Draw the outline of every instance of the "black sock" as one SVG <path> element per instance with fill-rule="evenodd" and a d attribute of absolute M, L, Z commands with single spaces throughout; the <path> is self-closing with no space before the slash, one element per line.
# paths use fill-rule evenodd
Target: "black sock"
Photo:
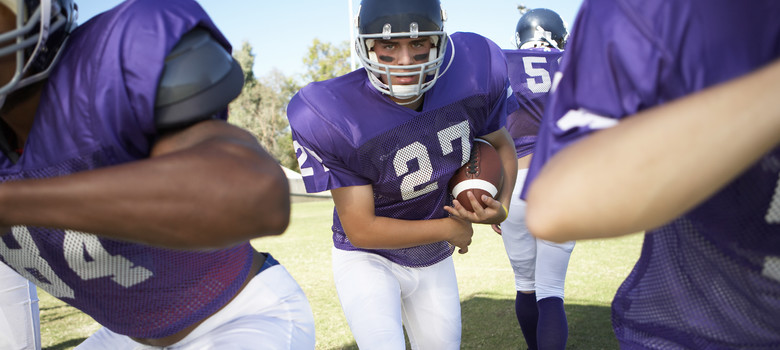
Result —
<path fill-rule="evenodd" d="M 568 336 L 568 325 L 564 307 L 563 299 L 556 297 L 549 297 L 537 301 L 539 315 L 537 333 L 537 339 L 541 340 L 539 343 L 539 350 L 561 350 L 565 349 Z"/>
<path fill-rule="evenodd" d="M 532 350 L 537 350 L 537 324 L 539 316 L 539 312 L 537 308 L 536 296 L 535 293 L 528 294 L 518 291 L 516 297 L 515 306 L 516 316 L 529 349 Z"/>

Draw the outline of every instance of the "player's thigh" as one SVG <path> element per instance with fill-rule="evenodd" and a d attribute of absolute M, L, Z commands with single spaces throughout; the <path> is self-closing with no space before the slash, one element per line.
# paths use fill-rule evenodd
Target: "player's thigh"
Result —
<path fill-rule="evenodd" d="M 452 256 L 448 258 L 434 265 L 428 267 L 409 269 L 408 274 L 400 277 L 402 281 L 402 299 L 404 323 L 413 349 L 459 349 L 461 336 L 461 323 L 460 300 Z"/>
<path fill-rule="evenodd" d="M 502 238 L 507 255 L 514 269 L 533 269 L 536 253 L 535 237 L 531 235 L 525 223 L 525 202 L 516 197 L 510 205 L 508 218 L 501 224 Z"/>
<path fill-rule="evenodd" d="M 204 321 L 182 340 L 166 348 L 172 350 L 227 349 L 307 349 L 313 349 L 315 344 L 314 321 L 311 309 L 305 295 L 297 283 L 282 265 L 276 265 L 268 268 L 253 278 L 241 292 L 224 307 Z M 160 349 L 157 347 L 149 347 L 138 343 L 126 336 L 117 334 L 105 328 L 102 328 L 77 347 L 78 350 L 107 349 L 115 350 Z"/>
<path fill-rule="evenodd" d="M 342 309 L 355 339 L 360 348 L 371 349 L 403 349 L 405 345 L 401 315 L 401 295 L 399 282 L 391 270 L 392 262 L 375 254 L 359 251 L 348 251 L 332 248 L 332 259 L 334 280 Z"/>
<path fill-rule="evenodd" d="M 102 350 L 106 349 L 117 350 L 145 350 L 160 349 L 149 346 L 145 346 L 134 341 L 128 337 L 113 332 L 104 327 L 101 328 L 90 336 L 83 342 L 75 347 L 75 350 Z"/>
<path fill-rule="evenodd" d="M 571 254 L 575 245 L 574 241 L 562 243 L 556 243 L 542 240 L 538 240 L 537 247 L 536 278 L 536 289 L 537 301 L 547 297 L 564 297 L 564 290 L 565 278 Z"/>
<path fill-rule="evenodd" d="M 530 234 L 525 221 L 526 203 L 519 198 L 528 169 L 519 169 L 517 178 L 512 198 L 513 198 L 508 209 L 508 218 L 501 224 L 502 234 L 502 238 L 507 255 L 516 277 L 516 284 L 524 288 L 519 290 L 533 290 L 534 272 L 535 272 L 536 250 L 535 237 Z"/>
<path fill-rule="evenodd" d="M 36 286 L 4 264 L 0 262 L 0 349 L 40 349 L 40 333 L 39 310 Z"/>
<path fill-rule="evenodd" d="M 253 278 L 250 282 L 228 305 L 210 317 L 185 338 L 170 348 L 184 350 L 199 349 L 313 349 L 315 341 L 314 319 L 308 300 L 299 285 L 282 265 L 276 265 L 268 268 Z"/>

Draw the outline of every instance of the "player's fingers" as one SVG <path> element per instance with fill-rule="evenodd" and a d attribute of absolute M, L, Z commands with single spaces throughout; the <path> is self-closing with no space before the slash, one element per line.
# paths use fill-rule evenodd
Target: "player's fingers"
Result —
<path fill-rule="evenodd" d="M 458 211 L 453 207 L 449 206 L 443 206 L 444 210 L 448 212 L 451 216 L 454 216 L 459 217 L 460 215 Z"/>
<path fill-rule="evenodd" d="M 483 222 L 491 216 L 477 199 L 473 192 L 469 191 L 467 194 L 473 209 L 472 215 L 474 222 Z"/>
<path fill-rule="evenodd" d="M 473 220 L 472 213 L 465 209 L 457 200 L 453 200 L 453 206 L 444 206 L 445 210 L 453 216 L 469 221 Z"/>
<path fill-rule="evenodd" d="M 487 207 L 492 208 L 496 210 L 500 210 L 502 205 L 503 204 L 499 201 L 491 197 L 486 195 L 482 195 L 482 199 L 483 203 L 485 203 Z"/>
<path fill-rule="evenodd" d="M 502 235 L 502 230 L 500 226 L 500 224 L 492 224 L 491 227 L 497 234 Z"/>
<path fill-rule="evenodd" d="M 486 214 L 491 220 L 498 219 L 502 221 L 508 216 L 508 212 L 505 211 L 504 207 L 501 202 L 494 199 L 486 195 L 483 195 L 482 199 L 488 207 L 493 212 L 489 214 Z"/>
<path fill-rule="evenodd" d="M 461 254 L 466 254 L 464 253 L 468 252 L 468 247 L 472 242 L 472 240 L 469 236 L 469 238 L 466 243 L 466 244 L 461 247 L 460 248 Z"/>
<path fill-rule="evenodd" d="M 472 222 L 477 221 L 478 217 L 472 212 L 469 211 L 462 206 L 457 200 L 453 200 L 453 205 L 454 209 L 457 213 L 457 216 L 464 219 Z"/>
<path fill-rule="evenodd" d="M 483 211 L 484 210 L 482 206 L 475 196 L 472 191 L 468 191 L 467 193 L 467 197 L 468 197 L 473 209 L 473 212 L 477 214 L 479 216 Z"/>

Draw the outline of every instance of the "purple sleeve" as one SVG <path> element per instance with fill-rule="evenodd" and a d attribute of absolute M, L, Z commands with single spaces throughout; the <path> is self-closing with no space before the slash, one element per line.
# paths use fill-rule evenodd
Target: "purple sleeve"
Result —
<path fill-rule="evenodd" d="M 287 112 L 292 132 L 293 145 L 307 192 L 314 193 L 341 187 L 371 184 L 370 180 L 354 172 L 348 164 L 355 161 L 356 151 L 350 146 L 352 142 L 320 113 L 316 109 L 306 98 L 306 94 L 311 89 L 304 87 L 290 101 Z"/>
<path fill-rule="evenodd" d="M 533 116 L 528 110 L 521 108 L 509 113 L 507 120 L 507 128 L 514 142 L 516 153 L 518 159 L 533 153 L 533 150 L 536 143 L 538 130 L 539 126 L 537 121 L 535 124 Z M 514 97 L 512 99 L 516 101 Z"/>
<path fill-rule="evenodd" d="M 508 107 L 507 102 L 511 89 L 508 77 L 506 59 L 501 49 L 492 41 L 485 39 L 488 44 L 490 52 L 491 78 L 490 85 L 491 91 L 489 95 L 493 102 L 493 104 L 483 129 L 476 132 L 477 136 L 486 135 L 496 131 L 506 126 Z"/>
<path fill-rule="evenodd" d="M 659 85 L 669 86 L 680 82 L 668 71 L 670 56 L 669 51 L 647 36 L 646 29 L 631 21 L 621 13 L 621 9 L 606 1 L 584 1 L 576 20 L 571 39 L 561 63 L 559 81 L 554 82 L 555 89 L 551 94 L 541 125 L 534 154 L 521 198 L 525 198 L 525 190 L 544 164 L 560 150 L 595 131 L 613 125 L 615 120 L 634 113 L 646 106 L 658 103 L 657 90 Z M 620 45 L 620 50 L 611 49 Z"/>
<path fill-rule="evenodd" d="M 113 134 L 114 140 L 133 153 L 147 154 L 157 135 L 154 120 L 154 110 L 157 88 L 164 64 L 165 58 L 183 35 L 196 27 L 206 28 L 229 52 L 231 47 L 197 2 L 185 0 L 160 1 L 152 0 L 135 0 L 126 2 L 103 14 L 87 24 L 85 29 L 92 28 L 90 42 L 103 42 L 102 50 L 94 53 L 96 66 L 94 87 L 100 99 L 95 99 L 94 107 L 108 127 L 107 134 Z M 225 120 L 228 114 L 224 110 L 219 116 Z M 122 108 L 128 105 L 132 108 Z"/>

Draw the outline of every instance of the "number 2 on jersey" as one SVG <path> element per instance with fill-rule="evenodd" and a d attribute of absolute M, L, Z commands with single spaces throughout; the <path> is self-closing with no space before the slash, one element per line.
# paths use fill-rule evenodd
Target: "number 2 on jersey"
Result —
<path fill-rule="evenodd" d="M 430 153 L 426 146 L 419 142 L 415 142 L 397 151 L 393 161 L 394 168 L 397 176 L 402 177 L 401 187 L 400 189 L 403 200 L 409 200 L 438 189 L 438 184 L 433 179 L 433 169 L 430 157 Z M 461 156 L 461 164 L 465 164 L 468 161 L 470 153 L 469 132 L 469 124 L 467 120 L 460 123 L 441 130 L 437 134 L 441 151 L 441 155 L 445 156 L 455 151 L 452 143 L 460 140 L 462 153 Z M 413 172 L 409 172 L 408 162 L 414 159 L 418 160 L 417 161 L 419 169 Z M 420 190 L 415 189 L 428 184 Z"/>

